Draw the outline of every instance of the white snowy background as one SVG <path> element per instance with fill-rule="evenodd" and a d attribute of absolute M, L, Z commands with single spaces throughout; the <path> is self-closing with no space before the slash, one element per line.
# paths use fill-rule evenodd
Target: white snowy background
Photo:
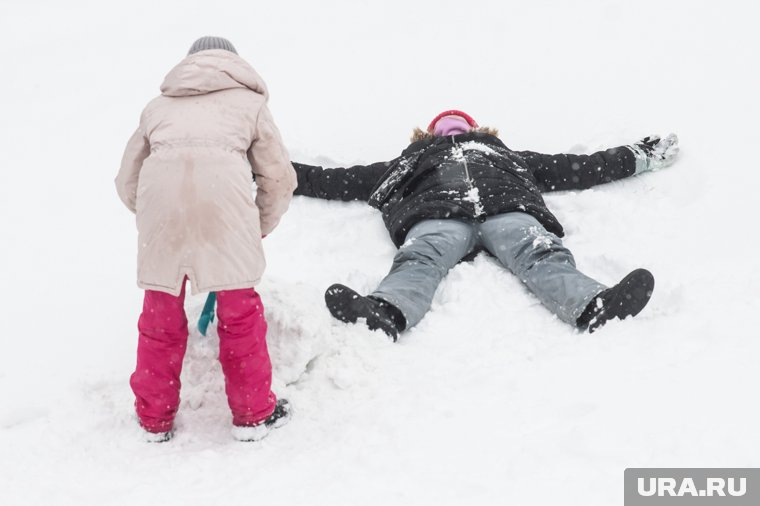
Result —
<path fill-rule="evenodd" d="M 148 2 L 2 0 L 0 14 L 0 503 L 4 505 L 417 504 L 621 504 L 625 467 L 760 467 L 759 353 L 758 184 L 758 5 L 752 1 L 490 1 Z M 649 133 L 677 132 L 683 149 L 679 161 L 669 169 L 585 191 L 547 196 L 581 269 L 609 285 L 640 265 L 653 271 L 657 284 L 651 302 L 637 319 L 612 323 L 594 335 L 580 334 L 556 319 L 493 259 L 483 256 L 454 268 L 442 284 L 426 319 L 394 345 L 377 333 L 333 321 L 323 304 L 323 290 L 335 281 L 369 292 L 388 270 L 394 251 L 378 212 L 362 204 L 296 199 L 281 225 L 265 242 L 269 268 L 260 289 L 267 312 L 277 393 L 293 402 L 294 419 L 258 444 L 233 441 L 214 334 L 205 340 L 192 327 L 175 440 L 161 445 L 143 443 L 134 418 L 128 379 L 133 367 L 142 294 L 135 286 L 136 233 L 133 216 L 118 201 L 113 182 L 126 141 L 168 70 L 183 58 L 193 39 L 206 34 L 226 36 L 269 83 L 272 111 L 294 160 L 340 165 L 393 159 L 406 146 L 409 133 L 445 108 L 461 108 L 485 125 L 497 127 L 508 147 L 545 152 L 587 152 L 631 142 Z M 188 297 L 187 314 L 195 322 L 204 297 Z"/>

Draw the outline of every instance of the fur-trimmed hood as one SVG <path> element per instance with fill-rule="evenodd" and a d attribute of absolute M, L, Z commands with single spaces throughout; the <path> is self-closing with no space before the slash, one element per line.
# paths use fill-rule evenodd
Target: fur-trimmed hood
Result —
<path fill-rule="evenodd" d="M 434 138 L 435 136 L 433 133 L 427 132 L 418 127 L 415 127 L 410 138 L 410 142 L 413 143 L 422 140 Z M 477 127 L 479 128 L 472 129 L 471 132 L 476 132 L 488 134 L 493 136 L 498 137 L 499 135 L 498 129 L 490 127 Z"/>

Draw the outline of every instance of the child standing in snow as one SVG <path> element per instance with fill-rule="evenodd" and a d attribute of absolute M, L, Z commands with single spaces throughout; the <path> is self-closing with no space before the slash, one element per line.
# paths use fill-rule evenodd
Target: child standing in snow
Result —
<path fill-rule="evenodd" d="M 219 357 L 225 378 L 226 393 L 233 418 L 233 434 L 240 440 L 257 440 L 289 418 L 287 402 L 271 393 L 271 365 L 266 343 L 266 324 L 260 299 L 253 287 L 262 277 L 265 264 L 261 238 L 273 230 L 288 207 L 297 179 L 280 135 L 267 106 L 268 94 L 265 84 L 252 67 L 241 58 L 228 40 L 216 37 L 202 37 L 191 46 L 187 57 L 169 72 L 161 87 L 161 95 L 148 104 L 141 115 L 140 126 L 128 142 L 116 181 L 119 197 L 136 216 L 138 232 L 138 286 L 146 290 L 140 321 L 136 371 L 130 376 L 139 423 L 154 442 L 170 439 L 179 402 L 181 368 L 188 337 L 187 321 L 183 306 L 186 280 L 190 279 L 192 293 L 217 291 L 220 347 Z M 255 202 L 252 193 L 252 171 L 257 185 Z"/>

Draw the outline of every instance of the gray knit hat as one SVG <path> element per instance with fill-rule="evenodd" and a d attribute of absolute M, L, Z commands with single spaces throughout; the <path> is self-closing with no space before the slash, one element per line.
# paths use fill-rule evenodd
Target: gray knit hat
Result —
<path fill-rule="evenodd" d="M 194 42 L 188 52 L 189 55 L 205 50 L 220 49 L 225 50 L 237 54 L 237 52 L 231 42 L 224 38 L 211 36 L 206 36 L 200 38 Z"/>

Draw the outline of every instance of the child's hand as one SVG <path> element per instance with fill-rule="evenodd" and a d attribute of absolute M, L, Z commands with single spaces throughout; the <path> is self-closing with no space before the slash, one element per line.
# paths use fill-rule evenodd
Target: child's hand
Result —
<path fill-rule="evenodd" d="M 671 133 L 663 139 L 656 135 L 646 137 L 633 145 L 631 148 L 634 152 L 637 158 L 636 174 L 638 173 L 665 168 L 673 163 L 679 152 L 678 139 L 676 135 Z"/>

